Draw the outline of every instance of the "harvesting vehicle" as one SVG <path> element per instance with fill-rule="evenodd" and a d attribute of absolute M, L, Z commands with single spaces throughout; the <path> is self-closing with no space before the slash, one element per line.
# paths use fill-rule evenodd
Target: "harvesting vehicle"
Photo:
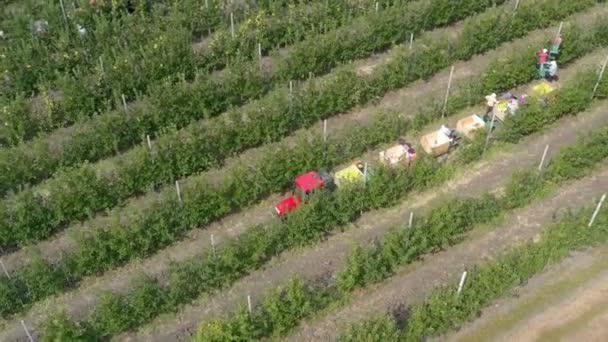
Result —
<path fill-rule="evenodd" d="M 457 134 L 455 130 L 451 129 L 444 125 L 442 125 L 441 128 L 433 132 L 427 134 L 422 137 L 420 141 L 422 147 L 425 152 L 430 155 L 435 157 L 439 157 L 448 153 L 459 144 L 460 138 Z"/>
<path fill-rule="evenodd" d="M 321 189 L 325 189 L 332 191 L 337 187 L 343 186 L 348 183 L 359 182 L 365 181 L 367 172 L 365 163 L 359 161 L 355 161 L 349 166 L 335 173 L 333 177 L 328 173 L 324 171 L 310 171 L 299 176 L 294 180 L 292 194 L 288 197 L 280 201 L 275 207 L 275 211 L 279 217 L 283 217 L 294 210 L 303 203 L 316 191 Z"/>
<path fill-rule="evenodd" d="M 379 152 L 379 158 L 382 163 L 392 166 L 402 163 L 409 165 L 416 159 L 416 152 L 410 143 L 408 143 L 403 139 L 399 139 L 398 144 L 391 147 L 383 151 Z"/>

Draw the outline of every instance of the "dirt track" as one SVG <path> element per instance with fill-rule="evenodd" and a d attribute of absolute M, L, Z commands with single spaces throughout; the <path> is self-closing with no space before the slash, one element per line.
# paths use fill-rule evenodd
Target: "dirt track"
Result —
<path fill-rule="evenodd" d="M 516 295 L 498 301 L 483 311 L 481 317 L 462 328 L 459 332 L 439 338 L 439 340 L 456 341 L 577 341 L 606 340 L 608 331 L 601 323 L 606 323 L 608 316 L 608 247 L 604 246 L 576 254 L 551 268 L 544 273 L 534 277 L 524 286 L 514 290 Z M 584 339 L 579 338 L 586 335 Z"/>
<path fill-rule="evenodd" d="M 564 339 L 570 341 L 574 341 L 581 342 L 579 341 L 590 342 L 603 342 L 607 340 L 608 334 L 608 313 L 605 313 L 600 316 L 594 319 L 588 323 L 586 328 L 566 335 Z"/>
<path fill-rule="evenodd" d="M 197 230 L 191 235 L 192 239 L 174 246 L 143 262 L 138 262 L 116 271 L 109 272 L 101 278 L 88 280 L 79 290 L 73 291 L 58 298 L 36 306 L 27 317 L 34 322 L 41 321 L 49 306 L 64 305 L 69 306 L 71 312 L 80 315 L 86 313 L 95 302 L 98 289 L 105 288 L 126 289 L 130 280 L 138 270 L 145 270 L 150 273 L 160 275 L 165 270 L 169 260 L 174 259 L 181 260 L 195 255 L 202 249 L 208 247 L 209 241 L 209 233 L 215 231 L 218 242 L 224 236 L 236 235 L 247 227 L 253 218 L 262 221 L 270 218 L 268 207 L 269 201 L 243 213 L 234 215 L 226 220 L 221 224 L 215 224 L 207 231 Z M 420 82 L 404 90 L 392 93 L 386 96 L 378 106 L 402 111 L 409 108 L 427 91 L 441 92 L 449 73 L 445 71 L 429 82 Z M 350 120 L 364 120 L 372 110 L 367 107 L 329 121 L 330 132 L 332 127 L 338 128 Z M 491 57 L 485 56 L 473 59 L 470 63 L 463 63 L 457 67 L 456 79 L 462 79 L 473 73 L 485 61 L 489 61 Z M 544 33 L 536 32 L 537 39 L 544 39 Z M 263 148 L 250 152 L 254 157 Z M 222 306 L 229 308 L 233 302 L 228 301 L 226 306 L 222 301 Z M 12 321 L 11 326 L 18 328 L 12 332 L 20 331 L 20 326 L 13 325 Z M 526 39 L 518 44 L 528 43 L 531 39 Z M 270 285 L 273 281 L 267 281 L 266 289 Z M 346 252 L 348 246 L 342 245 Z M 555 146 L 563 142 L 558 141 Z M 546 31 L 550 33 L 554 29 Z"/>

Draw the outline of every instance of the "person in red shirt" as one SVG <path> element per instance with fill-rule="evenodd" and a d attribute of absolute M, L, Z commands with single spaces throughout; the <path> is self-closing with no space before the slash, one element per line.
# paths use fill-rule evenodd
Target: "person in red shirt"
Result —
<path fill-rule="evenodd" d="M 541 66 L 547 62 L 548 55 L 547 52 L 548 52 L 547 49 L 543 49 L 539 52 L 538 57 L 538 61 Z"/>

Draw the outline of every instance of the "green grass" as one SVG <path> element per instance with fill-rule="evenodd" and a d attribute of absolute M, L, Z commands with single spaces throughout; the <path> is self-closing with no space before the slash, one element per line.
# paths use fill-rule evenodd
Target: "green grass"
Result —
<path fill-rule="evenodd" d="M 604 247 L 599 258 L 590 266 L 582 269 L 579 269 L 565 277 L 534 290 L 533 294 L 525 295 L 516 300 L 520 302 L 511 310 L 493 316 L 484 324 L 473 330 L 469 333 L 459 336 L 459 341 L 492 341 L 503 332 L 508 331 L 535 313 L 539 311 L 539 308 L 543 308 L 564 298 L 585 284 L 600 273 L 608 268 L 608 247 Z M 554 337 L 560 335 L 550 334 Z M 556 339 L 549 339 L 548 340 L 555 341 Z M 559 329 L 561 334 L 563 329 Z"/>

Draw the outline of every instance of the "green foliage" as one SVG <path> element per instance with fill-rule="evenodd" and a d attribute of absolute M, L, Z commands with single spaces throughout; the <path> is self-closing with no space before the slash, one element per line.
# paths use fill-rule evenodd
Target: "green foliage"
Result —
<path fill-rule="evenodd" d="M 186 126 L 183 133 L 172 133 L 154 144 L 158 149 L 162 143 L 169 147 L 180 137 L 211 137 L 202 141 L 195 139 L 186 143 L 183 150 L 176 146 L 171 147 L 178 160 L 192 160 L 196 166 L 181 174 L 189 174 L 216 164 L 218 160 L 248 148 L 276 140 L 295 129 L 308 126 L 318 119 L 339 113 L 420 78 L 429 76 L 460 58 L 449 48 L 450 54 L 437 53 L 448 48 L 448 41 L 431 43 L 432 48 L 419 48 L 403 54 L 408 63 L 399 58 L 395 59 L 372 77 L 357 76 L 352 67 L 343 67 L 321 82 L 307 82 L 303 89 L 297 89 L 293 102 L 289 101 L 286 84 L 288 80 L 307 77 L 309 72 L 320 73 L 340 64 L 372 53 L 379 47 L 385 47 L 409 37 L 409 32 L 417 32 L 454 22 L 491 6 L 493 1 L 468 0 L 440 16 L 428 14 L 445 7 L 452 0 L 434 0 L 428 4 L 419 1 L 405 6 L 396 6 L 361 18 L 363 32 L 353 33 L 351 25 L 325 35 L 312 37 L 292 48 L 289 55 L 281 58 L 274 73 L 270 76 L 261 71 L 257 62 L 233 65 L 221 78 L 201 76 L 192 84 L 183 84 L 175 89 L 172 80 L 155 88 L 149 105 L 133 108 L 127 116 L 120 110 L 95 117 L 91 122 L 73 127 L 69 139 L 63 136 L 57 153 L 49 153 L 49 139 L 54 140 L 59 137 L 42 138 L 0 154 L 0 165 L 7 165 L 9 180 L 0 179 L 0 192 L 5 192 L 23 184 L 39 182 L 61 166 L 76 165 L 86 160 L 94 161 L 130 147 L 145 140 L 146 135 L 162 131 L 173 125 L 178 128 Z M 208 126 L 197 124 L 188 125 L 191 121 L 219 114 L 235 105 L 240 105 L 265 94 L 264 98 L 257 103 L 240 110 L 233 116 L 251 118 L 251 121 L 226 124 L 221 119 Z M 550 12 L 558 19 L 579 9 L 579 6 L 562 6 L 559 11 Z M 522 36 L 513 30 L 504 30 L 498 38 L 501 42 Z M 140 162 L 145 150 L 144 146 L 129 156 L 129 160 Z M 176 156 L 179 151 L 201 151 L 195 156 Z M 526 22 L 523 32 L 540 27 L 534 22 Z M 449 42 L 449 46 L 459 46 L 460 38 Z M 137 164 L 143 169 L 151 164 Z M 379 34 L 383 31 L 390 30 L 389 34 Z M 23 159 L 24 163 L 12 163 Z M 427 18 L 422 23 L 420 17 Z M 309 56 L 310 52 L 319 56 Z"/>
<path fill-rule="evenodd" d="M 395 320 L 391 317 L 387 315 L 377 315 L 379 316 L 365 321 L 358 325 L 350 326 L 346 332 L 340 336 L 339 341 L 342 342 L 359 342 L 363 341 L 370 342 L 396 342 L 401 340 L 400 336 L 401 334 Z M 196 341 L 204 341 L 199 339 Z"/>
<path fill-rule="evenodd" d="M 340 337 L 344 340 L 353 340 L 353 336 L 372 336 L 371 341 L 385 327 L 393 335 L 400 336 L 399 340 L 418 341 L 456 328 L 477 315 L 480 309 L 495 299 L 503 295 L 512 287 L 523 284 L 533 275 L 543 270 L 545 266 L 566 256 L 570 250 L 604 241 L 608 236 L 607 231 L 601 228 L 602 221 L 607 221 L 607 216 L 603 215 L 595 229 L 590 230 L 580 229 L 588 218 L 591 211 L 585 210 L 574 215 L 568 216 L 546 230 L 540 243 L 536 244 L 528 243 L 512 249 L 496 260 L 476 267 L 470 271 L 462 293 L 458 296 L 453 287 L 438 288 L 421 303 L 413 306 L 405 330 L 394 329 L 395 320 L 385 315 L 379 323 L 375 317 L 354 325 Z"/>
<path fill-rule="evenodd" d="M 413 168 L 389 169 L 380 167 L 374 170 L 374 175 L 389 174 L 393 177 L 380 177 L 386 181 L 369 182 L 365 187 L 357 186 L 341 188 L 335 193 L 320 192 L 306 205 L 287 217 L 284 222 L 276 221 L 265 226 L 253 227 L 237 238 L 226 242 L 217 252 L 217 257 L 207 252 L 196 261 L 173 269 L 168 277 L 171 288 L 161 289 L 156 282 L 136 287 L 133 293 L 127 295 L 109 294 L 103 297 L 102 304 L 96 308 L 89 324 L 100 336 L 112 335 L 143 323 L 155 315 L 193 299 L 201 293 L 206 293 L 230 284 L 251 270 L 258 268 L 280 252 L 296 246 L 309 245 L 324 238 L 337 226 L 345 224 L 355 219 L 364 211 L 371 210 L 370 203 L 386 206 L 395 202 L 397 198 L 380 199 L 370 202 L 371 195 L 381 193 L 377 190 L 393 186 L 400 189 L 399 198 L 413 190 L 429 187 L 433 175 L 427 175 L 418 184 L 408 181 L 414 174 Z M 118 252 L 111 253 L 109 249 L 118 247 L 128 241 L 131 252 L 140 248 L 135 240 L 118 231 L 116 236 L 102 234 L 95 242 L 98 246 L 84 245 L 78 253 L 64 258 L 63 263 L 78 262 L 79 272 L 92 273 Z M 284 310 L 298 308 L 300 315 L 307 315 L 308 297 L 301 294 L 316 292 L 302 289 L 295 283 L 290 285 L 279 297 L 286 303 L 292 303 L 280 309 Z M 264 315 L 276 318 L 276 322 L 265 330 L 282 331 L 294 325 L 297 319 L 281 318 L 282 313 L 272 300 L 268 300 Z M 145 224 L 147 234 L 155 236 L 160 234 L 149 234 L 156 229 L 150 224 Z M 177 204 L 171 211 L 175 217 L 183 207 Z M 133 302 L 148 304 L 136 306 Z M 122 256 L 114 256 L 118 262 Z M 419 163 L 424 164 L 424 156 Z M 395 183 L 400 179 L 404 183 Z M 324 301 L 322 296 L 317 301 Z"/>
<path fill-rule="evenodd" d="M 404 120 L 393 115 L 382 115 L 364 127 L 355 126 L 340 137 L 331 137 L 326 145 L 317 137 L 302 140 L 295 148 L 284 147 L 271 149 L 259 164 L 238 167 L 228 171 L 224 182 L 218 186 L 211 185 L 202 177 L 181 185 L 184 202 L 180 205 L 177 201 L 173 187 L 165 189 L 155 196 L 142 208 L 127 207 L 116 210 L 107 218 L 93 221 L 88 234 L 84 234 L 77 242 L 74 251 L 61 258 L 60 267 L 50 268 L 44 272 L 60 272 L 69 275 L 62 284 L 63 288 L 71 287 L 84 276 L 99 273 L 138 257 L 143 257 L 179 239 L 183 233 L 195 226 L 203 225 L 245 205 L 249 204 L 269 193 L 279 191 L 292 181 L 302 170 L 317 169 L 344 162 L 361 154 L 370 146 L 396 139 L 410 127 L 426 119 L 417 119 L 427 114 L 434 105 L 433 99 L 427 107 L 422 107 L 419 114 L 411 120 Z M 329 215 L 318 218 L 299 218 L 306 223 L 300 234 L 300 227 L 293 225 L 293 229 L 285 229 L 273 245 L 276 249 L 264 250 L 264 230 L 258 230 L 259 249 L 250 254 L 240 254 L 241 250 L 232 246 L 226 257 L 224 268 L 235 271 L 230 277 L 219 279 L 229 281 L 246 269 L 262 262 L 281 249 L 323 237 L 333 224 L 341 224 L 355 219 L 363 208 L 372 209 L 392 204 L 410 189 L 419 189 L 439 183 L 451 175 L 454 169 L 449 167 L 440 167 L 437 163 L 421 158 L 415 167 L 403 173 L 384 173 L 381 169 L 369 183 L 378 185 L 366 187 L 367 197 L 355 196 L 351 199 L 335 201 L 328 208 L 339 208 Z M 190 284 L 188 271 L 175 278 L 185 293 L 184 298 L 192 298 L 193 294 L 200 293 L 208 284 L 212 288 L 221 282 L 215 279 L 209 284 L 201 283 L 200 287 Z M 471 101 L 476 101 L 489 91 L 495 90 L 471 86 L 462 94 L 455 92 L 453 99 L 461 99 L 457 103 L 464 106 Z M 22 305 L 7 297 L 0 299 L 0 304 L 7 305 L 0 310 L 6 314 L 22 310 Z M 508 72 L 485 74 L 483 78 L 512 78 Z M 404 187 L 382 186 L 384 182 L 394 178 Z M 171 305 L 175 305 L 180 293 L 171 293 Z M 32 297 L 21 294 L 26 306 L 32 303 Z M 236 266 L 249 256 L 253 263 Z M 529 70 L 528 79 L 535 78 L 535 70 Z M 338 192 L 335 196 L 349 197 L 347 192 Z M 0 206 L 0 215 L 7 217 Z M 14 291 L 14 287 L 7 286 L 7 291 Z M 15 291 L 27 293 L 28 288 Z M 292 221 L 297 222 L 298 216 L 294 215 Z M 586 50 L 578 50 L 578 54 L 584 54 Z M 498 62 L 490 67 L 499 68 Z M 595 32 L 590 29 L 589 34 L 593 36 Z M 342 209 L 351 204 L 353 208 Z M 476 88 L 478 93 L 470 92 Z M 518 53 L 514 58 L 521 58 Z M 474 79 L 472 83 L 480 83 Z"/>
<path fill-rule="evenodd" d="M 91 325 L 95 332 L 102 337 L 111 334 L 115 334 L 128 329 L 131 325 L 133 314 L 132 309 L 128 304 L 126 298 L 114 295 L 110 292 L 108 292 L 100 297 L 100 302 L 92 315 L 91 320 L 93 323 Z"/>
<path fill-rule="evenodd" d="M 450 200 L 443 203 L 434 209 L 429 216 L 425 217 L 421 222 L 417 222 L 412 230 L 401 227 L 391 230 L 383 240 L 372 249 L 367 251 L 357 248 L 348 260 L 346 268 L 337 275 L 336 287 L 343 292 L 348 292 L 386 278 L 393 273 L 397 266 L 414 261 L 422 254 L 432 252 L 458 242 L 464 233 L 480 222 L 487 222 L 496 216 L 500 208 L 499 202 L 491 196 L 485 196 L 478 199 L 458 200 Z"/>
<path fill-rule="evenodd" d="M 174 84 L 180 80 L 179 75 L 191 80 L 199 63 L 205 61 L 204 56 L 197 56 L 192 50 L 192 42 L 204 34 L 220 27 L 224 33 L 230 24 L 228 13 L 234 14 L 236 21 L 243 20 L 247 22 L 240 28 L 247 29 L 246 23 L 284 12 L 298 1 L 258 2 L 253 9 L 248 6 L 226 6 L 221 1 L 209 0 L 204 7 L 198 0 L 172 1 L 138 0 L 136 5 L 126 5 L 127 1 L 100 1 L 97 7 L 90 6 L 87 1 L 81 0 L 65 6 L 69 30 L 65 27 L 60 7 L 54 4 L 28 0 L 19 4 L 1 25 L 6 31 L 8 44 L 0 45 L 0 71 L 5 77 L 0 86 L 4 93 L 17 100 L 22 96 L 37 93 L 42 100 L 41 105 L 29 107 L 23 115 L 0 117 L 5 120 L 4 132 L 0 132 L 0 141 L 15 144 L 22 140 L 27 140 L 41 132 L 45 132 L 89 118 L 97 113 L 119 107 L 122 94 L 130 101 L 149 91 L 153 83 L 164 80 Z M 279 39 L 289 34 L 284 26 L 262 27 L 255 32 Z M 31 23 L 40 19 L 50 21 L 45 35 L 31 34 Z M 87 29 L 86 37 L 78 37 L 77 24 Z M 230 46 L 217 46 L 216 53 L 227 49 L 225 58 L 230 52 Z M 306 3 L 295 8 L 307 8 Z M 314 29 L 304 25 L 304 31 Z M 241 37 L 233 41 L 243 42 Z"/>
<path fill-rule="evenodd" d="M 243 312 L 238 312 L 231 317 L 202 324 L 199 331 L 198 341 L 204 341 L 212 334 L 217 338 L 230 336 L 231 340 L 246 340 L 286 334 L 299 320 L 318 312 L 330 304 L 346 298 L 354 290 L 386 279 L 393 275 L 399 266 L 413 262 L 423 255 L 459 242 L 463 235 L 476 225 L 490 222 L 502 213 L 527 205 L 555 183 L 541 180 L 541 175 L 536 172 L 514 172 L 504 195 L 497 199 L 490 193 L 477 198 L 460 199 L 447 199 L 437 206 L 426 216 L 416 221 L 413 228 L 397 227 L 389 231 L 382 239 L 366 249 L 358 245 L 347 259 L 344 267 L 336 276 L 333 284 L 321 287 L 312 292 L 298 291 L 298 305 L 291 307 L 287 305 L 277 308 L 281 313 L 282 321 L 288 321 L 289 325 L 276 326 L 277 318 L 258 314 L 264 310 L 260 308 L 246 320 L 253 329 L 242 332 L 235 328 L 242 320 Z M 482 293 L 467 293 L 466 303 L 456 295 L 454 289 L 439 292 L 428 298 L 423 305 L 414 307 L 415 318 L 409 321 L 407 331 L 418 338 L 439 331 L 469 318 L 479 305 L 502 293 L 515 284 L 520 283 L 522 275 L 526 277 L 543 269 L 547 255 L 566 255 L 556 253 L 553 246 L 549 252 L 541 252 L 531 259 L 529 254 L 514 253 L 508 263 L 518 263 L 522 269 L 507 273 L 503 262 L 492 264 L 475 280 L 477 289 L 491 289 Z M 351 328 L 340 338 L 344 340 L 369 340 L 396 339 L 404 332 L 399 330 L 392 319 L 382 316 L 379 320 L 373 319 Z M 564 148 L 556 157 L 564 163 L 577 157 L 572 151 L 587 145 L 600 143 L 608 130 L 593 133 L 594 139 L 582 139 L 571 147 Z M 279 291 L 275 290 L 266 295 L 265 303 L 277 301 Z M 581 174 L 571 177 L 576 178 L 587 174 L 592 168 L 590 163 Z M 503 272 L 504 276 L 496 278 L 491 277 L 496 272 Z M 315 301 L 323 295 L 328 301 Z M 569 178 L 560 178 L 553 181 L 564 182 Z M 603 160 L 595 159 L 595 166 Z M 307 314 L 302 314 L 302 308 L 306 308 Z M 211 328 L 209 333 L 203 331 Z M 309 299 L 301 298 L 307 295 Z"/>
<path fill-rule="evenodd" d="M 237 341 L 236 334 L 232 331 L 233 327 L 229 322 L 223 320 L 219 320 L 208 322 L 199 328 L 197 332 L 196 339 L 197 341 L 218 342 L 233 341 Z"/>
<path fill-rule="evenodd" d="M 516 172 L 506 186 L 505 191 L 505 196 L 506 200 L 505 206 L 509 208 L 517 208 L 529 203 L 531 199 L 538 196 L 545 186 L 541 176 L 537 172 L 531 171 L 525 171 L 521 172 Z"/>
<path fill-rule="evenodd" d="M 377 193 L 372 187 L 385 188 L 392 186 L 403 190 L 402 196 L 412 190 L 395 180 L 405 180 L 398 174 L 412 172 L 412 168 L 400 169 L 374 169 L 374 176 L 389 173 L 395 177 L 378 177 L 386 183 L 370 182 L 365 186 L 341 188 L 335 193 L 322 192 L 315 195 L 310 202 L 289 216 L 284 223 L 276 222 L 266 227 L 260 226 L 252 228 L 238 238 L 228 241 L 214 254 L 207 252 L 193 260 L 171 269 L 167 287 L 162 287 L 154 280 L 144 279 L 128 294 L 108 294 L 87 323 L 101 336 L 111 335 L 143 323 L 159 313 L 189 301 L 200 295 L 228 285 L 244 274 L 262 265 L 274 255 L 294 246 L 311 244 L 329 234 L 334 226 L 344 224 L 358 216 L 362 210 L 370 210 L 368 196 Z M 213 340 L 217 338 L 254 339 L 285 334 L 301 320 L 343 297 L 353 290 L 387 278 L 401 265 L 412 262 L 422 255 L 456 243 L 476 224 L 489 222 L 503 211 L 530 203 L 540 191 L 541 186 L 547 187 L 552 183 L 542 183 L 533 187 L 537 190 L 523 195 L 518 191 L 508 190 L 499 200 L 488 194 L 475 199 L 447 200 L 433 210 L 428 216 L 416 221 L 414 229 L 395 228 L 383 240 L 367 250 L 358 247 L 347 261 L 344 269 L 339 273 L 333 286 L 316 288 L 293 279 L 282 291 L 271 291 L 253 315 L 243 310 L 228 319 L 213 321 L 199 331 L 199 336 Z M 520 184 L 523 179 L 528 184 L 539 184 L 538 178 L 520 172 L 514 174 L 510 184 Z M 568 148 L 557 156 L 567 163 L 567 156 L 576 157 Z M 594 134 L 597 143 L 606 136 Z M 578 145 L 594 143 L 584 139 Z M 389 199 L 386 206 L 394 201 Z"/>
<path fill-rule="evenodd" d="M 608 157 L 608 132 L 604 131 L 595 132 L 590 136 L 585 138 L 585 143 L 573 145 L 569 147 L 557 156 L 553 157 L 549 163 L 547 172 L 544 176 L 554 182 L 557 182 L 563 179 L 569 179 L 581 177 L 587 170 L 595 168 L 598 162 Z"/>
<path fill-rule="evenodd" d="M 109 292 L 102 296 L 101 302 L 95 309 L 90 319 L 89 323 L 85 325 L 89 331 L 93 331 L 98 338 L 118 333 L 147 321 L 154 316 L 158 312 L 162 312 L 165 306 L 166 294 L 155 279 L 147 278 L 142 278 L 136 282 L 135 286 L 131 291 L 128 297 L 124 296 L 118 296 Z"/>
<path fill-rule="evenodd" d="M 7 22 L 3 22 L 8 42 L 0 47 L 3 56 L 0 67 L 8 81 L 1 83 L 3 93 L 18 97 L 24 94 L 38 93 L 43 101 L 39 109 L 35 105 L 23 116 L 10 118 L 5 125 L 16 137 L 9 142 L 17 142 L 22 139 L 29 139 L 38 132 L 51 130 L 95 113 L 111 104 L 116 95 L 125 94 L 130 97 L 135 96 L 135 89 L 141 89 L 151 80 L 177 73 L 193 73 L 193 54 L 183 38 L 190 35 L 184 28 L 171 25 L 172 18 L 206 12 L 201 6 L 194 12 L 184 13 L 185 8 L 177 5 L 166 15 L 162 9 L 149 9 L 129 15 L 122 9 L 114 9 L 110 15 L 99 15 L 93 8 L 83 1 L 79 4 L 65 7 L 69 28 L 65 28 L 60 7 L 52 3 L 27 0 L 20 4 L 23 11 Z M 49 22 L 47 33 L 43 36 L 31 33 L 31 25 L 36 20 L 45 20 Z M 77 25 L 81 25 L 87 29 L 87 37 L 79 37 L 76 30 Z M 28 122 L 33 124 L 28 130 L 19 132 L 17 128 Z M 60 96 L 50 96 L 58 93 L 47 89 L 59 90 Z M 98 63 L 103 59 L 103 67 Z"/>
<path fill-rule="evenodd" d="M 199 328 L 196 339 L 198 341 L 220 341 L 255 340 L 269 336 L 279 337 L 293 328 L 302 319 L 307 317 L 313 312 L 326 305 L 331 300 L 335 300 L 330 294 L 310 286 L 295 278 L 289 281 L 284 287 L 269 292 L 251 314 L 243 308 L 237 311 L 230 320 L 220 319 L 206 323 Z"/>
<path fill-rule="evenodd" d="M 445 200 L 432 210 L 430 214 L 417 221 L 412 230 L 401 225 L 392 229 L 368 248 L 357 246 L 346 260 L 344 267 L 337 275 L 333 284 L 308 293 L 313 304 L 306 316 L 301 313 L 302 304 L 288 309 L 283 308 L 281 316 L 294 325 L 296 321 L 321 310 L 330 304 L 346 298 L 354 290 L 389 278 L 399 266 L 413 262 L 423 254 L 430 253 L 456 243 L 475 225 L 491 222 L 499 214 L 528 204 L 545 189 L 554 183 L 543 182 L 537 172 L 515 172 L 510 180 L 504 195 L 498 199 L 489 193 L 478 198 Z M 421 305 L 414 308 L 413 315 L 417 318 L 408 321 L 407 332 L 411 335 L 421 337 L 433 334 L 470 317 L 480 303 L 486 302 L 521 281 L 521 273 L 509 272 L 498 278 L 479 276 L 475 281 L 479 289 L 493 289 L 482 294 L 471 294 L 472 300 L 464 305 L 453 289 L 435 293 Z M 269 330 L 254 328 L 244 333 L 234 328 L 242 319 L 240 312 L 231 317 L 202 324 L 199 330 L 198 341 L 203 341 L 213 333 L 215 338 L 254 339 L 288 333 L 289 326 L 275 327 Z M 342 336 L 341 340 L 382 341 L 386 339 L 396 339 L 404 333 L 397 328 L 395 321 L 387 316 L 382 316 L 352 327 Z M 557 158 L 565 159 L 576 152 L 580 147 L 600 142 L 606 129 L 594 133 L 595 140 L 582 139 L 572 146 L 561 150 Z M 520 265 L 526 267 L 526 278 L 542 269 L 546 263 L 542 259 L 552 252 L 544 252 Z M 255 327 L 260 326 L 267 327 L 277 320 L 261 315 L 253 315 L 248 318 L 249 326 Z M 505 272 L 504 264 L 499 263 L 488 268 L 490 273 Z M 508 263 L 520 263 L 519 257 L 529 258 L 530 255 L 514 253 Z M 279 293 L 275 290 L 266 295 L 267 301 L 274 301 Z M 329 301 L 313 302 L 319 296 L 325 296 Z M 569 179 L 563 178 L 555 181 L 563 182 Z M 584 168 L 585 175 L 591 168 Z M 596 159 L 594 166 L 602 160 Z M 301 298 L 300 303 L 307 302 Z M 527 187 L 532 189 L 523 191 Z"/>
<path fill-rule="evenodd" d="M 445 287 L 437 289 L 421 303 L 412 306 L 410 316 L 404 329 L 395 332 L 401 340 L 417 341 L 458 328 L 463 323 L 476 317 L 480 309 L 494 300 L 506 294 L 509 289 L 524 284 L 531 277 L 545 268 L 548 264 L 556 262 L 565 257 L 573 250 L 608 241 L 608 212 L 601 210 L 592 228 L 586 227 L 594 207 L 575 213 L 570 213 L 544 231 L 539 242 L 533 243 L 529 242 L 508 251 L 494 261 L 477 266 L 471 270 L 461 294 L 457 295 L 454 287 Z M 540 192 L 552 184 L 560 183 L 585 176 L 606 158 L 605 152 L 594 146 L 605 144 L 607 129 L 594 132 L 591 136 L 582 138 L 575 144 L 561 150 L 547 169 L 544 180 L 536 172 L 518 172 L 514 174 L 501 201 L 504 209 L 513 209 L 527 204 Z M 352 326 L 342 337 L 347 340 L 352 336 L 364 336 L 377 334 L 377 327 L 388 326 L 395 323 L 376 323 L 376 317 Z M 589 151 L 589 161 L 584 163 L 576 173 L 565 165 L 575 165 L 581 158 L 580 154 Z M 350 259 L 365 264 L 361 250 L 357 250 Z M 350 263 L 344 272 L 352 268 Z"/>
<path fill-rule="evenodd" d="M 268 97 L 233 114 L 237 122 L 215 121 L 204 124 L 192 124 L 186 131 L 169 134 L 159 139 L 155 144 L 152 152 L 144 145 L 114 160 L 110 172 L 98 173 L 88 164 L 72 169 L 67 169 L 43 185 L 50 194 L 50 198 L 43 200 L 37 193 L 41 189 L 35 188 L 8 199 L 5 222 L 0 222 L 0 229 L 8 231 L 2 237 L 5 248 L 45 238 L 70 221 L 86 218 L 94 212 L 116 206 L 131 196 L 162 184 L 170 183 L 175 179 L 221 165 L 224 158 L 249 148 L 280 139 L 285 135 L 302 126 L 308 126 L 334 113 L 342 112 L 392 88 L 401 86 L 423 76 L 417 68 L 421 68 L 430 74 L 448 65 L 448 60 L 453 60 L 456 56 L 448 56 L 429 64 L 444 40 L 433 41 L 438 47 L 417 49 L 412 52 L 404 50 L 397 54 L 401 57 L 380 68 L 370 79 L 357 75 L 351 67 L 339 69 L 321 81 L 308 82 L 291 101 L 286 89 L 279 89 L 271 93 Z M 482 149 L 480 139 L 467 148 L 469 156 L 463 156 L 463 161 L 480 156 Z M 476 100 L 484 93 L 468 92 L 465 99 L 451 105 L 450 112 L 470 102 L 472 97 Z M 440 112 L 436 111 L 433 116 L 417 116 L 414 126 L 429 121 Z M 488 79 L 507 77 L 503 74 L 483 76 L 483 84 L 489 84 Z M 19 164 L 13 163 L 6 166 L 10 169 L 29 164 L 22 159 Z M 515 38 L 511 31 L 503 31 L 503 39 Z M 408 56 L 421 63 L 406 63 L 401 59 Z M 470 88 L 479 91 L 496 91 L 507 88 L 490 89 Z M 527 75 L 531 79 L 534 69 L 530 68 Z M 589 35 L 593 37 L 600 34 L 590 30 Z M 474 23 L 480 20 L 476 17 L 466 23 Z M 240 191 L 260 189 L 256 188 L 240 188 Z M 385 77 L 389 73 L 398 77 L 389 78 Z M 57 155 L 47 151 L 47 157 Z M 237 191 L 237 195 L 244 195 L 248 193 Z M 22 174 L 9 172 L 7 178 L 14 174 Z M 81 146 L 80 150 L 91 151 Z M 224 207 L 222 213 L 230 210 Z M 458 40 L 452 44 L 458 46 Z M 276 182 L 284 186 L 285 182 Z M 598 24 L 601 29 L 605 24 Z M 95 135 L 97 144 L 99 136 Z M 241 117 L 249 118 L 243 121 Z"/>
<path fill-rule="evenodd" d="M 322 296 L 323 292 L 308 286 L 297 279 L 292 279 L 285 287 L 283 291 L 275 291 L 265 297 L 258 312 L 264 318 L 256 318 L 257 322 L 264 322 L 259 335 L 263 336 L 272 334 L 279 336 L 290 330 L 303 318 L 309 316 L 313 310 L 325 304 L 328 301 Z M 256 338 L 256 336 L 251 336 L 251 338 Z"/>
<path fill-rule="evenodd" d="M 209 41 L 207 49 L 198 62 L 198 67 L 207 70 L 213 70 L 248 59 L 257 58 L 259 43 L 263 54 L 269 51 L 299 42 L 307 38 L 323 34 L 349 23 L 356 17 L 368 14 L 375 8 L 375 2 L 353 2 L 342 0 L 328 2 L 309 2 L 299 6 L 290 6 L 284 11 L 273 16 L 263 11 L 252 15 L 236 28 L 234 39 L 229 27 L 215 32 Z M 401 5 L 411 0 L 396 0 Z M 389 2 L 388 6 L 395 5 Z"/>
<path fill-rule="evenodd" d="M 565 257 L 573 250 L 592 245 L 605 242 L 608 238 L 608 215 L 606 211 L 600 212 L 592 229 L 586 229 L 586 224 L 593 209 L 587 209 L 566 216 L 557 223 L 550 226 L 543 232 L 539 243 L 527 243 L 514 248 L 500 256 L 497 260 L 478 266 L 469 272 L 469 276 L 461 294 L 457 296 L 453 287 L 436 289 L 424 302 L 413 306 L 404 334 L 407 341 L 416 341 L 457 328 L 463 323 L 477 316 L 479 310 L 492 301 L 504 295 L 507 291 L 515 286 L 524 284 L 531 277 L 545 268 L 548 264 L 556 262 Z"/>
<path fill-rule="evenodd" d="M 61 342 L 65 341 L 84 342 L 93 340 L 94 336 L 89 329 L 80 325 L 80 324 L 69 319 L 65 312 L 60 311 L 51 315 L 51 317 L 45 323 L 42 328 L 42 337 L 40 341 L 47 342 Z"/>
<path fill-rule="evenodd" d="M 460 150 L 459 156 L 459 161 L 466 164 L 472 161 L 478 160 L 483 154 L 486 148 L 486 144 L 488 131 L 487 130 L 476 132 L 475 136 Z"/>
<path fill-rule="evenodd" d="M 507 142 L 516 142 L 525 136 L 536 132 L 548 125 L 567 115 L 572 115 L 589 109 L 594 101 L 589 97 L 598 78 L 595 69 L 587 69 L 577 77 L 575 82 L 569 84 L 558 90 L 547 99 L 548 103 L 546 104 L 531 99 L 532 103 L 520 112 L 506 120 L 504 125 L 497 135 L 497 139 Z M 603 79 L 600 83 L 596 94 L 595 99 L 605 99 L 608 95 L 608 82 Z"/>

